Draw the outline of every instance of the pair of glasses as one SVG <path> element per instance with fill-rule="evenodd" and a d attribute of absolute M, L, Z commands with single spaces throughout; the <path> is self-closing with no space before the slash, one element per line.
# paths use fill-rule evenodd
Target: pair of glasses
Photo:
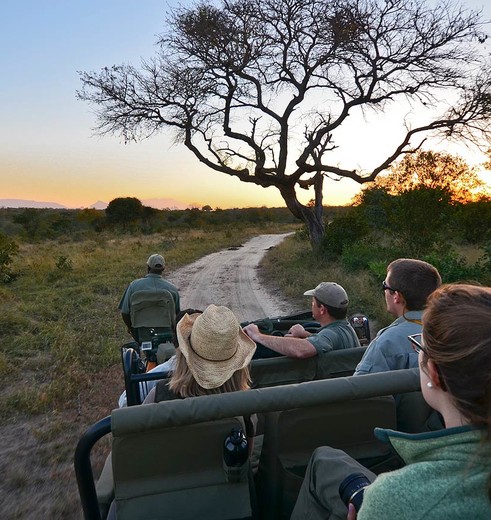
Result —
<path fill-rule="evenodd" d="M 425 349 L 422 343 L 422 333 L 417 333 L 419 334 L 409 335 L 408 338 L 411 343 L 411 345 L 415 352 L 419 354 L 422 350 L 425 354 Z"/>
<path fill-rule="evenodd" d="M 382 283 L 382 286 L 384 291 L 387 290 L 394 292 L 398 292 L 398 290 L 393 288 L 386 284 L 385 279 Z"/>

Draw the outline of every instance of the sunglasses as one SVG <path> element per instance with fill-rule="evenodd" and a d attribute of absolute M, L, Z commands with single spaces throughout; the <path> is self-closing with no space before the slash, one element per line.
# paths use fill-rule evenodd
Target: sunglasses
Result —
<path fill-rule="evenodd" d="M 408 338 L 411 343 L 412 347 L 416 353 L 422 352 L 428 356 L 427 352 L 424 345 L 422 343 L 422 335 L 420 332 L 419 334 L 409 335 Z M 443 375 L 440 366 L 436 365 L 436 368 L 438 372 L 440 380 L 440 386 L 443 391 L 447 391 L 447 386 Z"/>
<path fill-rule="evenodd" d="M 426 354 L 425 349 L 422 343 L 422 333 L 417 333 L 419 334 L 409 335 L 408 338 L 414 351 L 419 354 L 422 350 Z"/>
<path fill-rule="evenodd" d="M 385 279 L 382 283 L 382 286 L 384 291 L 387 290 L 394 292 L 398 292 L 398 290 L 391 287 L 386 284 Z"/>

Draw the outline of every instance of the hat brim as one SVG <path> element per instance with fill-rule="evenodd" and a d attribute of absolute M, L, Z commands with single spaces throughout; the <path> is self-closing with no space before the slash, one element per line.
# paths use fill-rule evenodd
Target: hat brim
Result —
<path fill-rule="evenodd" d="M 196 313 L 191 315 L 185 314 L 176 327 L 179 348 L 184 356 L 191 372 L 196 381 L 202 388 L 209 389 L 218 388 L 231 378 L 234 373 L 248 366 L 256 349 L 256 343 L 240 328 L 237 340 L 237 349 L 235 353 L 231 358 L 221 361 L 205 359 L 195 352 L 192 347 L 190 341 L 191 332 L 195 321 L 201 313 Z"/>
<path fill-rule="evenodd" d="M 311 289 L 313 290 L 309 290 L 305 292 L 304 291 L 304 296 L 314 296 L 315 292 L 315 289 Z"/>

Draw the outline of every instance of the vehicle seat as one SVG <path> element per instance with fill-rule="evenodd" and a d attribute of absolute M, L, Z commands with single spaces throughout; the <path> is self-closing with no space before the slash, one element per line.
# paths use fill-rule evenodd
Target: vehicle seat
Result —
<path fill-rule="evenodd" d="M 394 469 L 394 460 L 389 446 L 375 438 L 373 431 L 375 427 L 396 429 L 396 406 L 392 396 L 384 396 L 339 403 L 318 405 L 313 407 L 301 408 L 265 414 L 263 450 L 258 473 L 258 495 L 261 510 L 281 511 L 281 518 L 289 518 L 295 504 L 311 455 L 317 447 L 326 445 L 343 450 L 366 467 L 377 473 L 377 468 Z"/>
<path fill-rule="evenodd" d="M 357 347 L 349 349 L 335 350 L 324 355 L 303 359 L 289 358 L 285 356 L 261 359 L 252 359 L 250 369 L 253 388 L 261 388 L 316 380 L 351 376 L 362 357 L 367 347 Z"/>
<path fill-rule="evenodd" d="M 143 405 L 146 419 L 143 424 L 135 424 L 134 415 L 124 413 L 135 409 L 121 409 L 113 412 L 111 426 L 113 436 L 112 459 L 114 490 L 118 520 L 168 519 L 193 520 L 197 518 L 212 518 L 217 520 L 251 518 L 252 512 L 248 475 L 236 483 L 229 483 L 223 465 L 223 448 L 224 440 L 234 427 L 243 427 L 239 418 L 223 419 L 193 424 L 173 426 L 156 426 L 151 418 L 165 413 L 165 402 L 154 405 Z M 176 410 L 175 417 L 179 414 Z"/>
<path fill-rule="evenodd" d="M 397 430 L 408 433 L 419 433 L 438 430 L 445 427 L 442 419 L 438 412 L 431 408 L 424 399 L 421 391 L 416 391 L 397 395 Z"/>
<path fill-rule="evenodd" d="M 132 294 L 130 301 L 130 316 L 133 330 L 133 334 L 137 342 L 140 343 L 148 341 L 153 343 L 154 350 L 157 350 L 157 346 L 164 343 L 172 343 L 173 339 L 172 331 L 175 330 L 175 322 L 176 316 L 174 299 L 169 291 L 163 289 L 158 291 L 146 290 L 137 291 Z M 174 352 L 175 348 L 167 349 L 161 347 L 161 354 L 158 354 L 159 362 L 162 362 L 169 358 Z"/>

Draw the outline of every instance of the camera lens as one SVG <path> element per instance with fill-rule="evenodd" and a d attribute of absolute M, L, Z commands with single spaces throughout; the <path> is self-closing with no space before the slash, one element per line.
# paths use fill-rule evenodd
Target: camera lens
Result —
<path fill-rule="evenodd" d="M 339 487 L 339 494 L 344 504 L 348 507 L 348 503 L 352 503 L 355 507 L 357 513 L 362 505 L 364 489 L 371 483 L 365 475 L 361 473 L 353 473 L 346 477 L 341 483 Z"/>

